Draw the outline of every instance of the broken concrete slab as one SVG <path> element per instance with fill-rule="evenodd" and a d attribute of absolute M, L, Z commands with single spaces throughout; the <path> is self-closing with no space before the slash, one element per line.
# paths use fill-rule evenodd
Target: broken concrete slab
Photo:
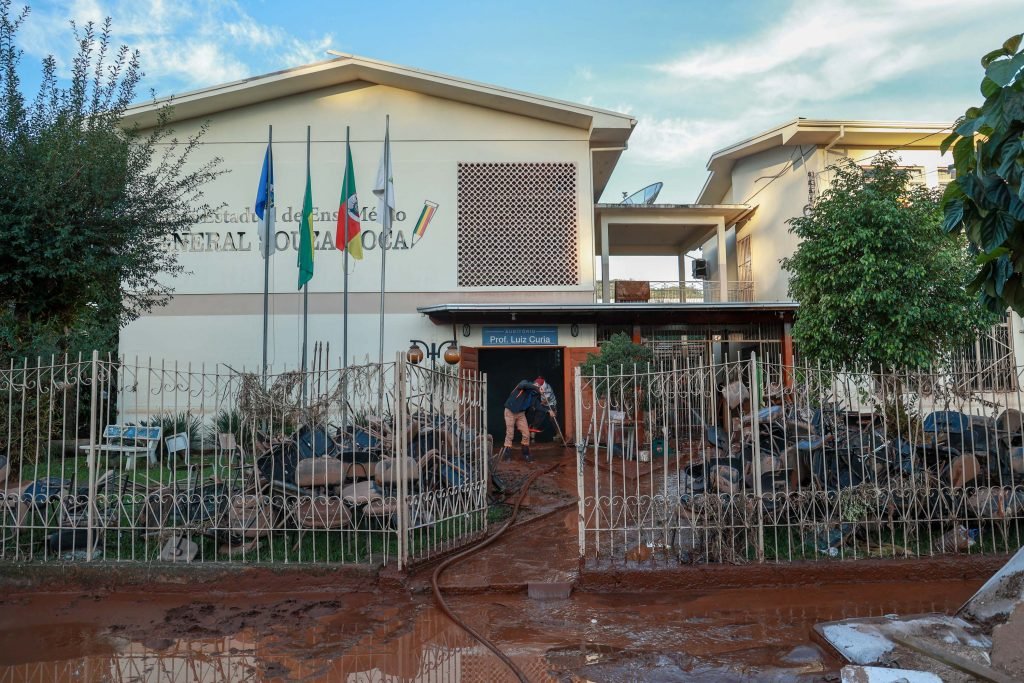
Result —
<path fill-rule="evenodd" d="M 1024 603 L 1024 548 L 1023 547 L 972 596 L 958 612 L 958 614 L 981 624 L 992 625 L 1005 622 L 1018 604 Z"/>
<path fill-rule="evenodd" d="M 1024 604 L 1019 604 L 1010 617 L 1005 623 L 995 627 L 992 636 L 992 646 L 991 661 L 994 668 L 1009 674 L 1020 680 L 1024 680 L 1024 650 L 1021 646 L 1024 641 Z"/>
<path fill-rule="evenodd" d="M 818 624 L 814 627 L 815 631 L 846 660 L 854 664 L 865 665 L 889 664 L 898 646 L 894 638 L 914 637 L 938 644 L 968 658 L 987 663 L 987 653 L 992 641 L 976 627 L 963 619 L 955 616 L 933 614 L 904 617 L 891 616 L 854 619 Z"/>
<path fill-rule="evenodd" d="M 869 666 L 847 665 L 841 669 L 841 683 L 943 683 L 942 679 L 933 673 L 923 671 Z"/>
<path fill-rule="evenodd" d="M 570 582 L 530 582 L 528 585 L 528 595 L 530 599 L 539 600 L 561 600 L 566 599 L 570 596 L 573 584 Z"/>

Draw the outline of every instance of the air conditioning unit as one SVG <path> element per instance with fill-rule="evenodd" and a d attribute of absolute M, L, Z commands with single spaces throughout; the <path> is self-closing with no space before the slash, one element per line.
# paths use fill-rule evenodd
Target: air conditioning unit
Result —
<path fill-rule="evenodd" d="M 706 259 L 694 259 L 691 263 L 691 273 L 694 280 L 703 280 L 708 278 L 708 263 Z"/>

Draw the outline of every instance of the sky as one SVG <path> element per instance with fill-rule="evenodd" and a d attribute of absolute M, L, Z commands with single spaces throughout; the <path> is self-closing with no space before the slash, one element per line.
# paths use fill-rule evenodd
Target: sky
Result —
<path fill-rule="evenodd" d="M 695 200 L 706 177 L 706 163 L 710 153 L 796 117 L 949 122 L 980 101 L 981 56 L 1024 28 L 1024 0 L 666 0 L 632 4 L 599 0 L 519 0 L 515 2 L 294 0 L 289 2 L 256 0 L 55 0 L 35 3 L 20 35 L 23 79 L 30 84 L 42 57 L 52 53 L 64 67 L 74 47 L 69 20 L 81 23 L 113 17 L 114 40 L 140 50 L 146 75 L 142 87 L 161 96 L 326 59 L 329 49 L 632 114 L 639 122 L 602 199 L 611 202 L 656 180 L 666 184 L 658 201 L 683 203 Z"/>

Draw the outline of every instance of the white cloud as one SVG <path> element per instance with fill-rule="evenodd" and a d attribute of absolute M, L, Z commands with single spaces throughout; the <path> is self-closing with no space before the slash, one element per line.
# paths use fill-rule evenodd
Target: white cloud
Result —
<path fill-rule="evenodd" d="M 148 2 L 133 0 L 71 0 L 47 5 L 41 11 L 34 9 L 22 30 L 19 42 L 28 55 L 38 57 L 53 54 L 65 69 L 74 49 L 68 21 L 73 20 L 80 26 L 89 21 L 99 25 L 108 16 L 113 16 L 113 39 L 141 52 L 143 69 L 149 77 L 143 86 L 156 86 L 160 94 L 233 80 L 323 59 L 325 49 L 332 46 L 333 36 L 325 33 L 319 37 L 294 35 L 277 26 L 258 23 L 239 2 L 208 0 L 152 0 Z"/>
<path fill-rule="evenodd" d="M 987 51 L 999 45 L 1024 19 L 1021 0 L 987 0 L 984 5 L 958 0 L 794 0 L 775 19 L 746 34 L 738 32 L 700 44 L 641 69 L 632 68 L 612 83 L 605 77 L 582 85 L 598 106 L 627 102 L 617 108 L 634 112 L 639 121 L 609 189 L 627 190 L 669 173 L 663 197 L 670 201 L 694 198 L 705 175 L 704 166 L 711 152 L 799 116 L 827 118 L 881 118 L 911 120 L 944 120 L 960 114 L 978 93 L 969 84 L 946 88 L 933 85 L 945 70 L 973 64 Z M 1005 27 L 994 26 L 993 17 L 1006 16 Z M 931 80 L 927 90 L 915 83 Z"/>
<path fill-rule="evenodd" d="M 302 40 L 290 37 L 280 53 L 282 67 L 289 67 L 323 60 L 329 58 L 325 51 L 333 46 L 333 35 L 327 33 L 317 40 Z"/>
<path fill-rule="evenodd" d="M 994 41 L 985 29 L 992 15 L 998 15 L 998 6 L 1020 8 L 1019 0 L 990 0 L 982 13 L 975 4 L 954 0 L 829 0 L 812 3 L 795 2 L 772 26 L 753 36 L 705 46 L 654 66 L 654 71 L 664 76 L 672 87 L 691 90 L 722 86 L 742 88 L 750 96 L 783 99 L 793 103 L 825 101 L 861 93 L 896 77 L 911 74 L 952 59 L 976 57 Z"/>
<path fill-rule="evenodd" d="M 629 156 L 639 163 L 670 166 L 691 165 L 702 165 L 711 152 L 737 139 L 743 134 L 741 123 L 711 119 L 667 118 L 648 118 L 640 117 L 629 142 Z"/>

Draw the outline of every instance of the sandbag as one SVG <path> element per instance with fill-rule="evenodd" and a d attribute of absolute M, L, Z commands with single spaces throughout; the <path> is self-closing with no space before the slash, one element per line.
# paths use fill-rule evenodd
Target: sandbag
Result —
<path fill-rule="evenodd" d="M 981 466 L 977 458 L 974 454 L 969 453 L 955 457 L 951 462 L 949 468 L 949 475 L 950 485 L 955 488 L 965 486 L 972 483 L 977 478 L 981 471 Z"/>
<path fill-rule="evenodd" d="M 267 534 L 273 526 L 273 514 L 270 499 L 266 496 L 254 494 L 231 495 L 226 511 L 223 531 L 227 532 L 232 535 L 248 539 L 257 538 Z"/>
<path fill-rule="evenodd" d="M 374 470 L 374 480 L 379 485 L 390 485 L 397 484 L 399 480 L 399 461 L 396 459 L 386 459 L 377 463 Z M 405 460 L 405 477 L 407 481 L 418 481 L 420 476 L 419 467 L 415 460 L 407 457 Z"/>
<path fill-rule="evenodd" d="M 366 480 L 353 483 L 346 486 L 342 489 L 341 497 L 348 505 L 355 506 L 360 506 L 382 498 L 382 493 L 372 480 Z"/>
<path fill-rule="evenodd" d="M 345 464 L 337 458 L 326 456 L 303 458 L 297 463 L 295 473 L 295 484 L 302 487 L 316 487 L 337 485 L 344 482 L 347 474 Z"/>
<path fill-rule="evenodd" d="M 347 507 L 341 498 L 336 496 L 300 496 L 296 501 L 293 514 L 299 527 L 310 529 L 342 529 L 351 525 L 351 516 Z"/>

